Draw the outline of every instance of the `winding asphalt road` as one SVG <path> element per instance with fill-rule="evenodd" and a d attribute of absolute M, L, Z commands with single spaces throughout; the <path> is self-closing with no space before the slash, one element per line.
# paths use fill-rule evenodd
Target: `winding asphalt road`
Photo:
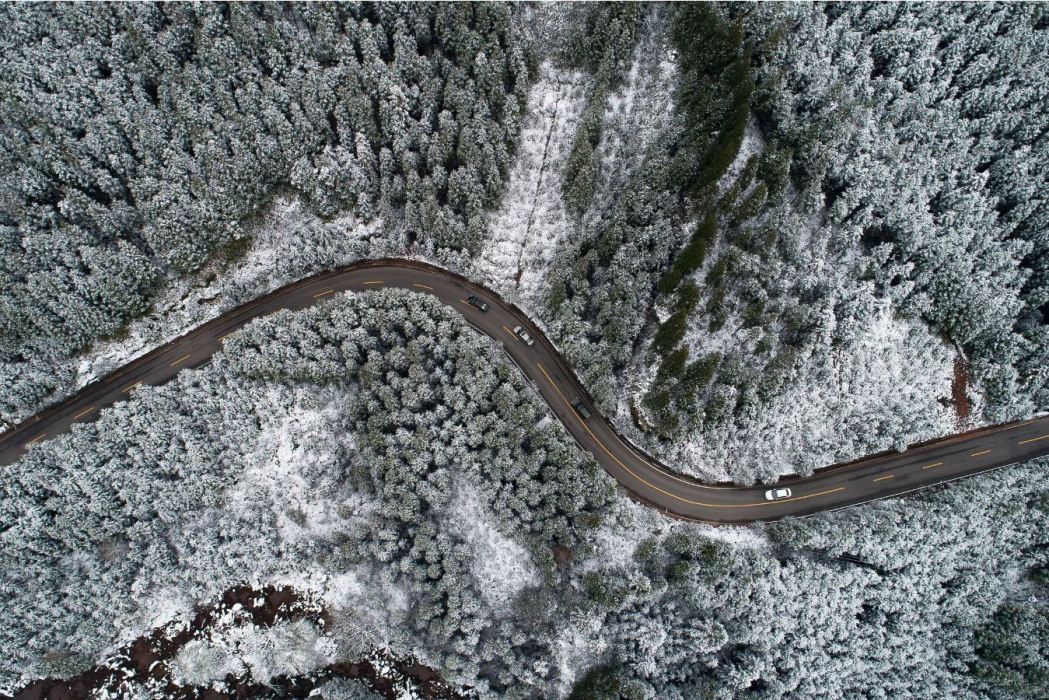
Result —
<path fill-rule="evenodd" d="M 625 440 L 593 407 L 593 402 L 561 355 L 524 313 L 491 291 L 455 274 L 421 262 L 388 259 L 364 262 L 296 282 L 238 308 L 137 359 L 108 376 L 89 385 L 69 399 L 25 421 L 0 438 L 0 464 L 11 464 L 35 444 L 68 430 L 73 423 L 95 420 L 100 410 L 131 395 L 139 386 L 163 384 L 184 369 L 205 365 L 222 347 L 223 340 L 248 322 L 281 309 L 301 309 L 325 301 L 338 292 L 401 288 L 432 295 L 464 315 L 479 331 L 499 341 L 577 442 L 633 497 L 675 517 L 712 522 L 743 523 L 805 515 L 897 495 L 1049 454 L 1049 416 L 993 427 L 913 446 L 904 452 L 885 453 L 821 470 L 811 477 L 787 479 L 776 485 L 790 487 L 792 496 L 771 502 L 764 497 L 769 486 L 741 487 L 724 484 L 705 484 L 679 475 Z M 471 293 L 490 304 L 487 313 L 477 310 L 464 301 Z M 532 347 L 521 341 L 511 330 L 521 324 L 536 341 Z M 579 398 L 594 414 L 584 420 L 570 404 Z"/>

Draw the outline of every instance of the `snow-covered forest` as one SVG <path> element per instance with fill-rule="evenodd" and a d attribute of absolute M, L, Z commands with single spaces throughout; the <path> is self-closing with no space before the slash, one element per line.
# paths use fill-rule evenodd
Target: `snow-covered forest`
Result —
<path fill-rule="evenodd" d="M 1001 5 L 944 12 L 936 6 L 854 5 L 844 7 L 760 6 L 742 19 L 754 88 L 751 98 L 752 123 L 732 169 L 708 195 L 717 212 L 702 223 L 710 229 L 690 285 L 658 301 L 662 322 L 651 346 L 661 367 L 640 401 L 654 430 L 693 454 L 677 453 L 698 472 L 741 478 L 799 471 L 972 425 L 1021 417 L 1049 407 L 1049 311 L 1047 174 L 1045 74 L 1049 59 L 1044 7 Z M 955 358 L 965 365 L 975 413 L 960 416 L 950 377 Z M 754 450 L 744 446 L 770 431 L 778 438 Z"/>
<path fill-rule="evenodd" d="M 753 530 L 675 524 L 614 494 L 611 480 L 577 449 L 501 351 L 436 302 L 395 291 L 344 296 L 311 311 L 271 315 L 232 337 L 214 363 L 107 411 L 101 420 L 39 446 L 10 470 L 2 488 L 4 605 L 0 613 L 5 681 L 74 672 L 126 641 L 241 583 L 293 586 L 318 598 L 332 618 L 326 629 L 302 622 L 268 631 L 268 647 L 242 628 L 185 647 L 170 671 L 189 685 L 218 682 L 281 665 L 257 656 L 278 643 L 303 673 L 326 660 L 360 658 L 377 647 L 415 656 L 455 683 L 491 697 L 559 696 L 593 686 L 621 688 L 628 697 L 728 697 L 761 687 L 771 696 L 816 694 L 833 682 L 845 696 L 869 689 L 872 676 L 890 697 L 929 687 L 951 698 L 979 689 L 984 681 L 1018 684 L 1017 663 L 1007 652 L 1016 633 L 1037 634 L 1041 597 L 1048 508 L 1037 463 L 900 501 Z M 992 614 L 1028 616 L 1030 628 L 998 628 Z M 993 640 L 977 650 L 974 634 Z"/>
<path fill-rule="evenodd" d="M 747 484 L 1049 408 L 1049 11 L 1039 4 L 381 4 L 5 5 L 0 10 L 0 417 L 10 426 L 142 352 L 276 286 L 353 260 L 388 255 L 424 258 L 490 285 L 542 324 L 621 432 L 684 473 Z M 234 586 L 289 587 L 309 599 L 317 612 L 256 628 L 232 617 L 188 641 L 161 671 L 174 684 L 228 689 L 369 658 L 415 658 L 463 693 L 486 697 L 659 698 L 811 697 L 1038 698 L 1049 695 L 1049 505 L 1043 460 L 887 502 L 777 524 L 740 528 L 677 523 L 630 501 L 574 442 L 500 349 L 435 301 L 406 291 L 340 295 L 316 309 L 270 315 L 230 337 L 216 360 L 161 387 L 145 387 L 92 422 L 34 447 L 0 480 L 0 692 L 113 662 L 121 647 L 153 629 L 179 628 Z M 319 687 L 321 698 L 367 697 L 381 689 L 338 680 Z M 128 678 L 126 696 L 161 697 L 160 687 Z"/>
<path fill-rule="evenodd" d="M 216 3 L 96 7 L 38 4 L 0 8 L 5 30 L 0 38 L 0 120 L 0 200 L 3 216 L 0 334 L 6 414 L 23 416 L 68 390 L 73 369 L 64 359 L 120 332 L 130 320 L 149 311 L 159 291 L 217 257 L 235 257 L 249 245 L 251 226 L 279 192 L 293 192 L 325 219 L 347 212 L 362 220 L 389 217 L 398 221 L 384 230 L 393 248 L 462 260 L 477 250 L 485 234 L 485 209 L 499 199 L 518 132 L 529 79 L 528 53 L 512 10 L 498 6 L 362 4 L 277 6 Z"/>

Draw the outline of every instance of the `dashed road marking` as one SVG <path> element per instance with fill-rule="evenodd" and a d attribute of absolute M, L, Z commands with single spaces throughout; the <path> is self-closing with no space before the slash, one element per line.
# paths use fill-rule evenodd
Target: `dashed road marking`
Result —
<path fill-rule="evenodd" d="M 875 482 L 892 479 L 896 476 L 891 474 L 890 475 L 886 475 L 881 477 L 875 478 L 872 480 Z"/>
<path fill-rule="evenodd" d="M 973 457 L 977 457 L 980 456 L 985 455 L 991 452 L 993 450 L 987 449 L 989 450 L 985 450 L 973 453 L 969 456 Z"/>
<path fill-rule="evenodd" d="M 428 290 L 433 291 L 434 288 L 429 286 L 417 283 L 413 283 L 414 288 L 415 287 L 420 288 Z"/>
<path fill-rule="evenodd" d="M 82 417 L 96 410 L 94 407 L 88 407 L 74 416 L 73 415 L 73 420 L 77 420 Z"/>
<path fill-rule="evenodd" d="M 142 384 L 142 382 L 140 381 L 127 387 L 122 390 L 122 393 L 127 393 L 131 391 Z"/>
<path fill-rule="evenodd" d="M 1027 444 L 1044 440 L 1049 439 L 1049 434 L 1041 436 L 1021 441 L 1017 444 L 1022 445 Z"/>
<path fill-rule="evenodd" d="M 333 289 L 330 289 L 313 295 L 313 298 L 319 298 L 329 294 L 335 293 Z"/>
<path fill-rule="evenodd" d="M 169 366 L 173 367 L 181 363 L 187 359 L 191 356 L 191 354 L 187 354 L 171 363 L 170 364 Z"/>
<path fill-rule="evenodd" d="M 945 463 L 942 462 L 939 462 L 927 465 L 926 465 L 921 468 L 924 469 L 922 470 L 936 467 L 941 466 Z"/>

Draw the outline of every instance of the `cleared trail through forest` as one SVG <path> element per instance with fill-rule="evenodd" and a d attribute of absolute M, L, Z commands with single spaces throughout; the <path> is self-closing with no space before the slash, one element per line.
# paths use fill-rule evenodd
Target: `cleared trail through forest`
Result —
<path fill-rule="evenodd" d="M 0 439 L 0 465 L 16 462 L 30 447 L 69 429 L 73 423 L 96 420 L 100 410 L 131 395 L 139 386 L 163 384 L 184 369 L 203 366 L 222 348 L 224 339 L 252 320 L 282 309 L 296 310 L 324 302 L 339 291 L 361 292 L 396 287 L 434 296 L 463 315 L 477 330 L 500 342 L 568 431 L 631 496 L 672 516 L 692 520 L 727 523 L 747 523 L 815 513 L 902 494 L 1049 454 L 1049 416 L 976 430 L 909 447 L 905 452 L 888 452 L 825 468 L 806 478 L 786 478 L 776 485 L 792 489 L 790 497 L 769 501 L 764 497 L 769 485 L 748 487 L 702 483 L 679 474 L 628 442 L 595 410 L 593 401 L 557 349 L 520 309 L 504 301 L 494 292 L 459 275 L 425 263 L 399 259 L 381 259 L 362 262 L 295 282 L 235 309 L 150 352 L 88 386 L 70 398 L 19 424 Z M 470 294 L 488 303 L 488 312 L 480 311 L 465 301 Z M 530 346 L 513 331 L 519 325 L 535 340 Z M 581 401 L 593 415 L 584 419 L 572 404 Z"/>

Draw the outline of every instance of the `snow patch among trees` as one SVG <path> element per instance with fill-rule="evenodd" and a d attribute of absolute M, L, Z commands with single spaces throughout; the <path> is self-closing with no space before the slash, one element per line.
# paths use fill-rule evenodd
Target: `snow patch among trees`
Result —
<path fill-rule="evenodd" d="M 459 478 L 456 483 L 454 500 L 450 503 L 445 522 L 449 531 L 458 535 L 469 545 L 472 553 L 471 571 L 484 598 L 494 610 L 505 613 L 516 595 L 524 588 L 537 585 L 540 579 L 538 572 L 527 549 L 502 533 L 477 486 L 464 478 Z"/>
<path fill-rule="evenodd" d="M 312 621 L 301 619 L 292 621 L 281 621 L 267 627 L 246 624 L 213 630 L 206 639 L 192 639 L 179 652 L 170 665 L 173 677 L 182 684 L 205 686 L 222 681 L 228 673 L 263 684 L 276 676 L 287 675 L 292 676 L 304 674 L 330 664 L 334 660 L 335 642 Z"/>
<path fill-rule="evenodd" d="M 345 458 L 355 452 L 354 440 L 345 417 L 346 403 L 344 396 L 330 389 L 318 392 L 300 388 L 295 391 L 294 405 L 289 409 L 282 393 L 272 388 L 260 399 L 273 410 L 262 410 L 265 420 L 254 448 L 245 458 L 248 466 L 225 496 L 226 508 L 250 518 L 249 510 L 261 509 L 278 513 L 277 525 L 281 538 L 287 541 L 316 541 L 330 538 L 352 526 L 351 521 L 361 522 L 368 517 L 370 509 L 367 500 L 344 486 Z"/>
<path fill-rule="evenodd" d="M 669 16 L 662 8 L 652 7 L 643 13 L 630 66 L 619 85 L 609 95 L 603 111 L 601 137 L 597 150 L 601 165 L 593 213 L 604 216 L 633 172 L 637 170 L 656 140 L 670 127 L 674 118 L 674 91 L 680 76 L 673 49 L 667 41 L 666 28 Z"/>
<path fill-rule="evenodd" d="M 957 428 L 950 401 L 954 351 L 922 324 L 897 318 L 886 303 L 873 315 L 871 327 L 859 330 L 857 340 L 843 347 L 819 346 L 782 393 L 734 421 L 710 427 L 664 457 L 673 467 L 707 480 L 766 480 L 793 473 L 808 474 L 819 467 L 951 433 Z"/>

